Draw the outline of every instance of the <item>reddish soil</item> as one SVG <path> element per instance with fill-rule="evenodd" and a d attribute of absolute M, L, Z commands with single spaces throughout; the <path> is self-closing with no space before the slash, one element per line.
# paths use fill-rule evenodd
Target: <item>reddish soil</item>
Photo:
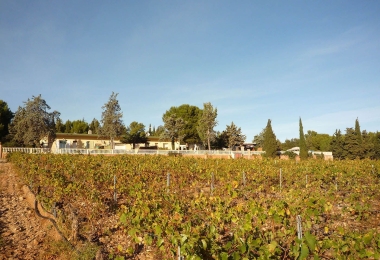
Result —
<path fill-rule="evenodd" d="M 10 164 L 0 161 L 0 260 L 5 259 L 56 259 L 56 257 L 49 253 L 50 251 L 51 242 L 59 240 L 59 235 L 55 230 L 50 221 L 37 216 L 34 209 L 34 197 L 22 183 L 12 169 Z"/>

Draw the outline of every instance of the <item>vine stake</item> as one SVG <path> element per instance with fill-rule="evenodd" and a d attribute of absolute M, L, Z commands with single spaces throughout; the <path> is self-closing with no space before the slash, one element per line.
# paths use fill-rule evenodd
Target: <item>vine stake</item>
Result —
<path fill-rule="evenodd" d="M 114 201 L 117 202 L 117 198 L 116 183 L 116 175 L 114 175 Z"/>
<path fill-rule="evenodd" d="M 298 214 L 296 218 L 297 220 L 297 227 L 298 239 L 300 239 L 301 241 L 302 237 L 302 225 L 301 216 L 299 215 Z"/>
<path fill-rule="evenodd" d="M 170 181 L 170 173 L 167 173 L 167 193 L 169 193 L 170 189 L 169 191 Z"/>
<path fill-rule="evenodd" d="M 213 195 L 214 185 L 214 173 L 211 173 L 211 180 L 210 189 L 211 195 Z"/>

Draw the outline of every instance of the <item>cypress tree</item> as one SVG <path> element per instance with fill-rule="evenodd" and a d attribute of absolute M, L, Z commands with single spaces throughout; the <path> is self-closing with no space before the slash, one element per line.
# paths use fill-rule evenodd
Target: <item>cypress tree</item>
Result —
<path fill-rule="evenodd" d="M 362 144 L 362 137 L 359 123 L 358 118 L 355 121 L 355 134 L 357 137 L 359 144 Z"/>
<path fill-rule="evenodd" d="M 300 159 L 307 159 L 308 157 L 308 151 L 304 134 L 303 130 L 302 121 L 300 117 L 299 121 L 299 125 L 300 141 L 299 140 L 300 146 L 300 155 L 299 153 Z"/>
<path fill-rule="evenodd" d="M 264 147 L 265 155 L 266 157 L 275 158 L 277 155 L 277 142 L 276 137 L 272 129 L 271 122 L 271 121 L 269 118 L 268 121 L 267 125 L 265 129 L 264 138 L 263 149 Z"/>

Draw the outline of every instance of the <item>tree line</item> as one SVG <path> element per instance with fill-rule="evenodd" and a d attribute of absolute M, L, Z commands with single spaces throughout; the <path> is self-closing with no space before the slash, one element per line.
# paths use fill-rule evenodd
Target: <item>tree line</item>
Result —
<path fill-rule="evenodd" d="M 217 109 L 209 102 L 203 104 L 203 108 L 187 104 L 170 107 L 162 116 L 163 125 L 146 127 L 143 123 L 133 121 L 129 125 L 125 125 L 122 119 L 123 114 L 117 98 L 118 93 L 112 93 L 107 102 L 102 107 L 101 120 L 94 119 L 89 123 L 83 119 L 63 122 L 58 111 L 48 112 L 51 108 L 40 95 L 27 100 L 14 114 L 5 101 L 0 100 L 0 140 L 4 146 L 28 146 L 39 147 L 41 139 L 48 137 L 49 142 L 55 138 L 57 133 L 75 133 L 79 134 L 90 133 L 109 139 L 113 148 L 113 140 L 117 137 L 124 143 L 135 145 L 139 143 L 148 143 L 148 136 L 154 136 L 171 141 L 173 150 L 176 140 L 191 147 L 195 144 L 201 144 L 208 149 L 221 149 L 226 148 L 233 149 L 242 145 L 246 139 L 240 128 L 232 122 L 222 132 L 214 129 L 218 124 L 217 117 Z M 269 119 L 265 128 L 252 139 L 256 149 L 261 149 L 266 152 L 266 156 L 275 157 L 279 155 L 279 151 L 285 151 L 295 147 L 300 147 L 300 158 L 307 158 L 310 151 L 332 151 L 335 159 L 362 159 L 367 158 L 376 159 L 380 158 L 380 133 L 361 131 L 358 119 L 356 119 L 355 128 L 347 128 L 344 135 L 338 128 L 332 136 L 309 130 L 304 135 L 301 117 L 299 123 L 300 130 L 299 138 L 286 139 L 285 142 L 281 142 L 276 138 Z"/>

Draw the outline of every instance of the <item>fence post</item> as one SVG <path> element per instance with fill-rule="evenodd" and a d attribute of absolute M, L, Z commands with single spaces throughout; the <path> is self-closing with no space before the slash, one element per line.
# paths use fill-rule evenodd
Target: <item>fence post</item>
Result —
<path fill-rule="evenodd" d="M 282 168 L 280 168 L 280 193 L 282 190 Z"/>
<path fill-rule="evenodd" d="M 2 159 L 2 145 L 0 141 L 0 159 Z"/>

